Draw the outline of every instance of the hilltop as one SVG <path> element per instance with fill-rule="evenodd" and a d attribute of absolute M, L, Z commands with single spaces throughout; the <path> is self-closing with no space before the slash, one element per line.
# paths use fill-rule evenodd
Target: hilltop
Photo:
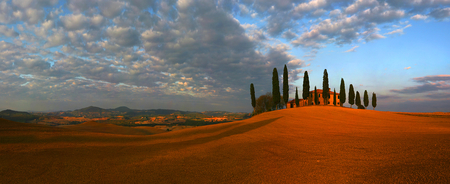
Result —
<path fill-rule="evenodd" d="M 245 120 L 198 127 L 151 135 L 127 135 L 80 131 L 31 124 L 15 123 L 5 120 L 0 120 L 1 139 L 0 146 L 0 181 L 7 183 L 66 183 L 71 181 L 97 183 L 125 182 L 130 183 L 367 183 L 449 183 L 450 169 L 450 115 L 445 113 L 438 117 L 422 113 L 418 116 L 414 115 L 326 106 L 310 106 L 267 112 Z"/>

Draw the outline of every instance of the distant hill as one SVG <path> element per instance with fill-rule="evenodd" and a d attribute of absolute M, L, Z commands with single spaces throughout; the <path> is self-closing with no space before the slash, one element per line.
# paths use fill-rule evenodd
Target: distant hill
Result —
<path fill-rule="evenodd" d="M 102 112 L 106 110 L 99 107 L 91 106 L 88 107 L 84 108 L 75 110 L 75 111 L 80 112 Z"/>
<path fill-rule="evenodd" d="M 0 114 L 0 118 L 2 118 L 13 121 L 22 122 L 29 122 L 40 118 L 40 116 L 34 115 L 27 112 L 16 111 L 8 109 L 7 110 L 1 111 Z"/>
<path fill-rule="evenodd" d="M 123 112 L 133 111 L 133 110 L 125 106 L 122 106 L 118 107 L 112 110 Z"/>

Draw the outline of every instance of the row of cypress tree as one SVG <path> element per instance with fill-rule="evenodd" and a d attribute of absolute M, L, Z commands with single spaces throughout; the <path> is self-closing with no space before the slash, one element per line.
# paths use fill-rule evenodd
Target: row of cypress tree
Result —
<path fill-rule="evenodd" d="M 280 103 L 281 98 L 279 86 L 279 76 L 276 68 L 273 69 L 272 84 L 272 92 L 273 108 L 277 109 L 281 108 Z M 349 91 L 349 103 L 351 108 L 355 103 L 359 108 L 363 109 L 369 105 L 369 99 L 367 91 L 365 89 L 363 103 L 364 101 L 364 107 L 361 103 L 361 99 L 358 90 L 355 97 L 354 89 L 352 84 L 350 84 Z M 285 64 L 283 74 L 283 101 L 286 106 L 289 99 L 289 95 L 288 72 L 287 67 Z M 323 76 L 323 89 L 322 96 L 324 99 L 324 104 L 328 104 L 329 92 L 329 87 L 328 74 L 325 68 Z M 309 96 L 310 91 L 309 76 L 307 71 L 305 71 L 303 81 L 303 89 L 302 97 L 305 101 Z M 339 106 L 343 106 L 347 99 L 346 98 L 345 83 L 343 78 L 341 78 L 340 90 L 340 94 L 339 98 L 340 102 Z M 252 104 L 253 108 L 255 108 L 256 104 L 254 85 L 251 82 L 250 89 Z M 376 93 L 372 93 L 372 106 L 374 110 L 377 105 Z M 316 87 L 315 85 L 314 94 L 314 104 L 318 104 L 319 100 Z M 296 88 L 295 97 L 295 103 L 298 108 L 299 105 L 298 88 Z M 334 88 L 333 104 L 336 106 L 336 91 Z"/>

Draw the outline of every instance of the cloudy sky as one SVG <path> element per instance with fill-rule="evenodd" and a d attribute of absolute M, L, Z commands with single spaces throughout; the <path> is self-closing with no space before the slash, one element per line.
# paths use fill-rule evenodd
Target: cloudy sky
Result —
<path fill-rule="evenodd" d="M 72 110 L 92 105 L 107 108 L 113 108 L 124 105 L 136 109 L 164 108 L 195 111 L 220 110 L 239 112 L 251 112 L 249 85 L 254 82 L 257 97 L 271 90 L 272 71 L 275 66 L 281 75 L 284 64 L 288 65 L 292 98 L 297 86 L 302 86 L 304 71 L 308 71 L 312 89 L 316 86 L 321 89 L 324 68 L 328 70 L 331 88 L 339 88 L 340 79 L 344 78 L 346 85 L 353 84 L 357 91 L 375 92 L 378 96 L 378 110 L 393 111 L 450 111 L 450 0 L 188 0 L 66 0 L 0 0 L 0 110 L 5 109 L 40 111 Z"/>

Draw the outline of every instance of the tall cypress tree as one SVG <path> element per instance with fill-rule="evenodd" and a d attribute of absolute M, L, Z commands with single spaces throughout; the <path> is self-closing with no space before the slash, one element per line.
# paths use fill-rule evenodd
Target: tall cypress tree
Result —
<path fill-rule="evenodd" d="M 354 104 L 355 94 L 354 89 L 352 84 L 350 84 L 349 91 L 349 104 L 351 105 L 351 109 L 353 104 Z"/>
<path fill-rule="evenodd" d="M 357 90 L 356 95 L 355 102 L 356 106 L 359 106 L 357 107 L 361 106 L 361 101 L 360 94 Z"/>
<path fill-rule="evenodd" d="M 323 79 L 323 94 L 322 94 L 324 105 L 328 105 L 329 97 L 330 97 L 329 94 L 330 88 L 329 90 L 328 74 L 326 69 L 324 70 Z"/>
<path fill-rule="evenodd" d="M 367 109 L 367 107 L 369 104 L 369 99 L 368 94 L 366 89 L 364 92 L 364 105 Z"/>
<path fill-rule="evenodd" d="M 305 71 L 303 81 L 303 90 L 302 97 L 305 101 L 308 98 L 310 94 L 309 93 L 310 89 L 309 78 L 308 73 L 309 72 Z"/>
<path fill-rule="evenodd" d="M 296 86 L 295 100 L 296 107 L 299 107 L 299 100 L 298 93 L 298 89 Z"/>
<path fill-rule="evenodd" d="M 318 101 L 319 101 L 317 91 L 317 89 L 315 85 L 314 92 L 314 105 L 317 105 Z"/>
<path fill-rule="evenodd" d="M 336 92 L 334 87 L 333 103 L 333 105 L 336 106 Z"/>
<path fill-rule="evenodd" d="M 284 64 L 283 80 L 283 99 L 286 105 L 287 108 L 287 104 L 289 97 L 289 91 L 288 76 L 288 72 L 286 64 L 285 66 Z"/>
<path fill-rule="evenodd" d="M 273 102 L 274 102 L 273 104 L 276 109 L 278 109 L 278 106 L 280 102 L 280 97 L 279 80 L 278 73 L 276 68 L 274 68 L 273 71 L 272 83 L 273 89 L 272 87 Z"/>
<path fill-rule="evenodd" d="M 251 100 L 252 106 L 254 109 L 253 113 L 255 111 L 256 103 L 255 95 L 255 91 L 253 83 L 252 82 L 250 86 Z"/>
<path fill-rule="evenodd" d="M 377 105 L 377 100 L 376 95 L 377 94 L 373 93 L 372 97 L 372 101 L 373 111 L 374 109 Z"/>
<path fill-rule="evenodd" d="M 344 80 L 345 79 L 341 78 L 340 90 L 340 94 L 339 98 L 340 102 L 340 106 L 343 106 L 344 102 L 345 104 L 346 98 L 345 85 Z"/>

